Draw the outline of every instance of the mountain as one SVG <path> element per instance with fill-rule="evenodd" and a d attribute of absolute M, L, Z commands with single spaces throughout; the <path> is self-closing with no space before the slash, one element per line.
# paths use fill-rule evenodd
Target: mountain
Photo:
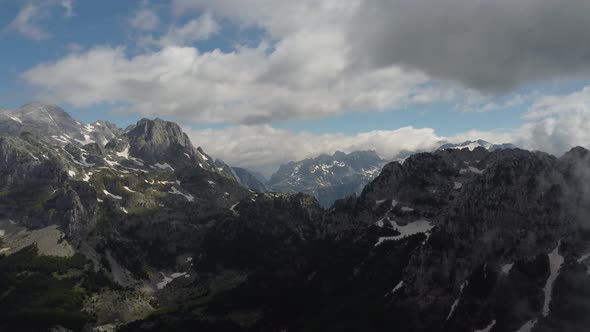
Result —
<path fill-rule="evenodd" d="M 268 191 L 265 185 L 260 179 L 261 175 L 256 175 L 252 172 L 243 168 L 237 167 L 232 167 L 234 174 L 240 183 L 246 187 L 252 190 L 260 192 L 264 192 Z"/>
<path fill-rule="evenodd" d="M 452 149 L 461 149 L 466 148 L 470 150 L 473 150 L 478 147 L 481 147 L 487 150 L 492 151 L 499 149 L 510 149 L 517 148 L 513 144 L 507 143 L 499 144 L 495 144 L 488 142 L 484 140 L 478 140 L 474 141 L 466 141 L 462 143 L 445 143 L 440 146 L 437 150 Z"/>
<path fill-rule="evenodd" d="M 70 144 L 84 145 L 90 143 L 97 142 L 103 145 L 109 140 L 120 134 L 121 130 L 111 123 L 103 121 L 98 121 L 91 124 L 87 125 L 75 120 L 67 113 L 62 109 L 56 106 L 37 103 L 30 103 L 16 110 L 0 110 L 0 132 L 8 134 L 17 135 L 23 132 L 29 132 L 34 134 L 39 138 L 43 140 L 57 143 L 61 145 Z"/>
<path fill-rule="evenodd" d="M 0 133 L 0 290 L 0 331 L 352 331 L 587 331 L 590 306 L 590 185 L 590 151 L 577 146 L 561 157 L 518 149 L 447 149 L 411 155 L 403 163 L 391 162 L 355 196 L 337 200 L 329 210 L 323 209 L 312 195 L 250 192 L 221 170 L 221 166 L 197 148 L 175 124 L 161 120 L 140 120 L 135 127 L 101 144 L 64 143 L 42 135 L 46 127 Z M 324 163 L 326 170 L 346 167 Z M 66 127 L 57 121 L 57 129 Z"/>
<path fill-rule="evenodd" d="M 266 185 L 272 191 L 288 193 L 302 192 L 316 197 L 322 206 L 327 207 L 332 205 L 335 200 L 360 192 L 366 184 L 378 175 L 385 162 L 373 151 L 360 151 L 348 153 L 338 151 L 331 156 L 324 154 L 318 157 L 295 162 L 290 162 L 281 166 L 277 172 L 273 174 Z"/>

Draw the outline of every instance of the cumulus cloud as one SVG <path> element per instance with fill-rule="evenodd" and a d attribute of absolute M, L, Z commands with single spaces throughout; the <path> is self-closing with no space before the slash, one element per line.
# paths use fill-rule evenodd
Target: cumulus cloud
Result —
<path fill-rule="evenodd" d="M 559 3 L 552 0 L 528 0 L 514 1 L 508 0 L 486 1 L 458 0 L 370 0 L 363 3 L 349 28 L 349 37 L 357 62 L 363 65 L 380 67 L 398 65 L 423 71 L 432 77 L 460 82 L 467 87 L 486 91 L 505 92 L 517 86 L 534 81 L 572 76 L 587 75 L 590 71 L 590 44 L 586 42 L 590 29 L 590 21 L 586 18 L 590 8 L 590 2 L 583 0 L 575 0 Z"/>
<path fill-rule="evenodd" d="M 160 50 L 127 58 L 124 48 L 98 47 L 83 52 L 73 53 L 55 62 L 39 65 L 25 72 L 22 77 L 30 84 L 39 88 L 41 92 L 40 99 L 62 102 L 75 106 L 87 106 L 103 103 L 124 103 L 129 105 L 119 110 L 140 113 L 149 116 L 157 115 L 184 121 L 205 123 L 222 122 L 245 123 L 260 123 L 279 119 L 314 118 L 356 110 L 383 110 L 406 105 L 417 95 L 435 93 L 423 85 L 428 80 L 423 75 L 405 72 L 399 68 L 393 67 L 361 73 L 347 74 L 338 63 L 338 55 L 328 52 L 324 58 L 310 56 L 308 62 L 300 58 L 292 59 L 289 45 L 279 45 L 271 50 L 265 43 L 255 47 L 240 47 L 235 52 L 225 53 L 218 50 L 202 53 L 197 48 L 168 46 Z M 299 50 L 304 53 L 309 50 Z"/>
<path fill-rule="evenodd" d="M 338 150 L 347 152 L 363 150 L 375 150 L 382 158 L 393 159 L 407 156 L 408 152 L 431 151 L 437 148 L 444 142 L 459 143 L 470 140 L 482 139 L 496 144 L 511 143 L 518 147 L 530 150 L 539 150 L 558 156 L 576 146 L 590 147 L 590 86 L 562 96 L 537 96 L 528 108 L 525 123 L 515 128 L 484 131 L 472 130 L 446 137 L 438 134 L 431 128 L 420 128 L 406 127 L 393 130 L 370 131 L 351 135 L 339 134 L 316 134 L 276 128 L 269 125 L 235 126 L 219 129 L 198 130 L 186 128 L 194 144 L 201 146 L 212 155 L 222 159 L 231 164 L 261 171 L 267 175 L 272 174 L 281 164 L 291 161 L 314 157 L 324 153 L 331 154 Z M 516 103 L 509 100 L 505 103 Z"/>
<path fill-rule="evenodd" d="M 219 129 L 196 130 L 184 127 L 194 144 L 203 147 L 207 153 L 223 160 L 231 165 L 244 167 L 260 171 L 268 175 L 275 171 L 281 164 L 289 161 L 315 157 L 323 153 L 331 154 L 338 150 L 345 152 L 364 150 L 374 150 L 381 156 L 387 158 L 394 158 L 408 151 L 429 151 L 439 146 L 442 138 L 436 135 L 433 129 L 406 127 L 393 130 L 383 130 L 360 133 L 355 135 L 333 134 L 314 134 L 306 132 L 294 132 L 289 130 L 276 128 L 269 125 L 242 125 Z"/>
<path fill-rule="evenodd" d="M 156 43 L 162 46 L 179 46 L 190 45 L 196 41 L 209 39 L 211 36 L 219 31 L 219 26 L 210 13 L 205 13 L 198 17 L 197 19 L 191 20 L 185 24 L 179 27 L 175 26 L 170 27 L 167 33 L 160 39 Z"/>
<path fill-rule="evenodd" d="M 41 17 L 46 15 L 46 12 L 39 6 L 31 3 L 22 7 L 19 11 L 17 15 L 7 27 L 8 29 L 16 31 L 28 39 L 37 40 L 49 39 L 50 35 L 49 33 L 38 26 L 39 21 Z"/>
<path fill-rule="evenodd" d="M 510 142 L 520 147 L 531 150 L 538 150 L 559 156 L 575 146 L 583 146 L 590 149 L 590 85 L 566 95 L 553 95 L 537 96 L 531 103 L 526 112 L 524 117 L 526 121 L 523 125 L 513 129 L 504 129 L 489 131 L 479 131 L 475 130 L 453 136 L 448 139 L 454 141 L 469 140 L 481 138 L 495 142 Z"/>
<path fill-rule="evenodd" d="M 61 7 L 65 10 L 65 15 L 66 17 L 70 17 L 74 16 L 74 11 L 73 6 L 74 0 L 61 0 L 59 3 Z"/>
<path fill-rule="evenodd" d="M 51 34 L 42 27 L 40 26 L 43 20 L 49 17 L 49 10 L 53 7 L 57 5 L 64 9 L 64 14 L 66 17 L 70 17 L 74 15 L 73 6 L 73 0 L 64 0 L 56 1 L 48 0 L 50 1 L 38 2 L 29 2 L 22 6 L 15 17 L 4 29 L 15 31 L 27 38 L 33 40 L 44 40 L 50 38 Z"/>
<path fill-rule="evenodd" d="M 136 10 L 133 17 L 130 19 L 129 23 L 133 28 L 144 31 L 152 31 L 158 28 L 160 24 L 160 20 L 158 16 L 153 9 L 144 6 Z"/>
<path fill-rule="evenodd" d="M 313 118 L 328 116 L 354 111 L 382 111 L 405 107 L 409 105 L 452 100 L 462 95 L 456 87 L 431 82 L 426 75 L 394 66 L 358 71 L 351 67 L 349 47 L 344 28 L 350 21 L 360 1 L 280 1 L 258 0 L 251 2 L 220 0 L 216 1 L 177 1 L 173 3 L 173 10 L 187 18 L 194 13 L 198 17 L 181 26 L 173 26 L 160 38 L 147 37 L 143 41 L 157 49 L 147 49 L 138 55 L 128 57 L 124 47 L 102 47 L 70 54 L 54 62 L 41 64 L 25 72 L 22 77 L 39 91 L 37 98 L 81 107 L 103 103 L 114 103 L 127 105 L 119 111 L 134 111 L 148 116 L 157 114 L 179 120 L 202 123 L 222 122 L 249 124 L 270 122 L 275 120 Z M 258 45 L 236 45 L 232 51 L 225 52 L 214 50 L 203 52 L 191 45 L 193 41 L 208 38 L 219 30 L 217 17 L 245 26 L 258 26 L 265 32 Z M 79 76 L 81 67 L 85 75 Z"/>
<path fill-rule="evenodd" d="M 543 100 L 536 96 L 518 95 L 502 100 L 488 98 L 485 91 L 502 91 L 529 82 L 586 73 L 590 47 L 580 36 L 589 32 L 590 21 L 582 17 L 590 3 L 576 0 L 558 6 L 547 0 L 500 1 L 434 0 L 403 1 L 399 0 L 312 0 L 290 1 L 264 0 L 173 0 L 172 4 L 173 20 L 186 22 L 180 25 L 173 24 L 158 37 L 145 38 L 151 48 L 130 52 L 124 47 L 99 47 L 75 51 L 55 61 L 37 65 L 23 73 L 22 78 L 38 90 L 37 98 L 79 107 L 112 103 L 121 112 L 135 112 L 147 116 L 160 116 L 189 123 L 263 124 L 279 120 L 320 118 L 350 112 L 386 111 L 409 108 L 413 105 L 443 102 L 455 110 L 483 112 L 527 106 L 534 96 L 537 101 L 527 120 L 541 128 L 548 128 L 551 117 L 547 114 L 533 119 L 535 112 L 553 112 L 551 97 Z M 236 42 L 231 51 L 200 50 L 192 44 L 222 31 L 220 23 L 229 21 L 241 27 L 254 27 L 263 32 L 256 39 L 258 44 Z M 136 26 L 147 31 L 156 27 L 149 19 Z M 150 8 L 144 3 L 139 10 Z"/>

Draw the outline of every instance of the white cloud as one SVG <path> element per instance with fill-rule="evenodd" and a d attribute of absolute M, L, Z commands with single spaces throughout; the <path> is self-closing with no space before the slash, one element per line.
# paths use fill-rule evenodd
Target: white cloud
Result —
<path fill-rule="evenodd" d="M 33 3 L 29 3 L 22 7 L 17 14 L 17 15 L 7 27 L 8 29 L 16 31 L 28 39 L 37 40 L 42 40 L 47 39 L 51 36 L 49 33 L 38 26 L 38 22 L 41 17 L 46 15 L 45 9 Z"/>
<path fill-rule="evenodd" d="M 161 46 L 181 46 L 190 45 L 196 41 L 210 39 L 208 38 L 219 31 L 219 26 L 210 13 L 205 13 L 198 17 L 197 19 L 191 20 L 182 26 L 179 27 L 175 26 L 170 27 L 167 33 L 156 42 Z"/>
<path fill-rule="evenodd" d="M 442 138 L 431 129 L 404 128 L 399 130 L 370 132 L 354 135 L 296 133 L 265 125 L 275 120 L 320 118 L 350 112 L 385 111 L 444 101 L 457 110 L 482 112 L 531 106 L 523 125 L 515 129 L 464 132 L 448 139 L 452 141 L 481 138 L 497 143 L 511 142 L 520 146 L 560 154 L 572 146 L 589 142 L 590 87 L 567 96 L 511 95 L 504 98 L 493 98 L 445 81 L 436 81 L 422 72 L 419 63 L 444 78 L 465 83 L 469 86 L 509 86 L 560 72 L 560 51 L 548 60 L 556 70 L 535 75 L 526 68 L 527 73 L 508 75 L 495 63 L 482 69 L 485 82 L 471 82 L 471 78 L 478 77 L 478 71 L 460 57 L 445 60 L 444 73 L 437 72 L 440 64 L 426 61 L 447 54 L 434 52 L 421 38 L 410 48 L 388 48 L 376 65 L 362 66 L 362 51 L 351 37 L 351 30 L 358 28 L 361 37 L 367 37 L 371 53 L 389 33 L 388 10 L 378 14 L 379 22 L 364 21 L 369 29 L 382 27 L 372 39 L 359 24 L 359 9 L 366 14 L 368 0 L 312 0 L 290 1 L 265 0 L 174 0 L 171 7 L 177 18 L 189 19 L 184 25 L 172 26 L 160 37 L 145 39 L 154 48 L 129 57 L 125 47 L 97 47 L 86 50 L 73 49 L 72 53 L 56 61 L 35 66 L 21 75 L 27 82 L 38 89 L 40 99 L 82 107 L 106 103 L 117 104 L 119 112 L 135 112 L 147 116 L 158 116 L 186 123 L 227 123 L 235 125 L 226 129 L 192 132 L 194 140 L 208 151 L 235 165 L 269 169 L 283 162 L 341 150 L 374 149 L 384 157 L 392 157 L 404 149 L 426 149 Z M 263 31 L 259 45 L 236 45 L 232 51 L 213 50 L 204 52 L 190 45 L 195 41 L 206 39 L 221 30 L 220 23 L 227 20 L 244 27 L 256 27 Z M 146 13 L 147 20 L 138 20 L 137 29 L 150 32 L 159 25 Z M 418 9 L 414 15 L 399 21 L 410 26 L 430 22 L 418 20 L 426 13 Z M 503 35 L 497 36 L 508 50 L 518 51 L 518 44 Z M 389 55 L 404 52 L 403 62 L 418 71 L 407 71 Z M 434 12 L 437 20 L 419 33 L 435 31 L 437 26 L 448 27 Z M 400 27 L 394 35 L 403 39 L 407 32 Z M 382 0 L 367 8 L 380 8 Z M 433 46 L 453 46 L 439 41 Z M 487 25 L 473 33 L 485 33 Z M 538 13 L 540 7 L 527 1 Z M 462 23 L 470 17 L 454 18 Z M 480 41 L 469 40 L 470 45 L 478 45 Z M 502 61 L 507 57 L 496 57 L 493 61 Z M 532 57 L 517 61 L 528 63 Z M 525 54 L 534 55 L 534 47 Z M 144 3 L 139 10 L 150 8 Z M 493 56 L 493 52 L 484 52 L 486 56 Z"/>
<path fill-rule="evenodd" d="M 194 144 L 202 147 L 210 154 L 234 166 L 240 166 L 263 172 L 268 175 L 275 171 L 281 163 L 313 157 L 323 153 L 333 154 L 336 150 L 347 152 L 362 150 L 374 150 L 383 157 L 392 158 L 406 151 L 430 150 L 436 147 L 442 138 L 436 135 L 433 129 L 427 128 L 419 129 L 411 127 L 406 127 L 395 130 L 371 131 L 354 135 L 334 134 L 314 134 L 306 132 L 295 132 L 288 130 L 275 128 L 269 125 L 258 125 L 250 126 L 243 125 L 220 129 L 196 130 L 184 127 Z"/>
<path fill-rule="evenodd" d="M 410 104 L 418 104 L 442 101 L 449 102 L 461 95 L 460 91 L 447 85 L 430 82 L 428 77 L 418 72 L 409 72 L 394 66 L 360 71 L 353 68 L 345 27 L 361 1 L 311 1 L 279 2 L 260 0 L 246 3 L 226 0 L 213 1 L 178 1 L 173 3 L 174 10 L 186 17 L 193 11 L 200 16 L 181 27 L 171 27 L 162 38 L 144 37 L 140 44 L 161 46 L 156 49 L 148 49 L 136 56 L 128 57 L 123 47 L 110 48 L 106 47 L 95 48 L 82 53 L 73 53 L 55 62 L 38 65 L 24 73 L 25 80 L 39 91 L 37 98 L 81 107 L 103 103 L 115 103 L 127 105 L 122 111 L 135 111 L 148 116 L 156 114 L 174 119 L 196 123 L 266 123 L 279 119 L 319 118 L 353 111 L 382 111 L 405 107 Z M 262 42 L 255 46 L 236 45 L 233 51 L 226 52 L 218 50 L 203 52 L 189 45 L 194 41 L 207 38 L 220 29 L 213 17 L 231 20 L 245 26 L 260 26 L 265 32 Z"/>
<path fill-rule="evenodd" d="M 33 40 L 45 40 L 51 37 L 50 33 L 40 26 L 43 20 L 49 17 L 49 10 L 55 6 L 61 6 L 64 10 L 64 16 L 69 17 L 74 16 L 73 6 L 74 0 L 46 0 L 48 1 L 34 2 L 29 2 L 22 6 L 16 16 L 4 29 L 15 31 L 27 38 Z"/>
<path fill-rule="evenodd" d="M 559 96 L 537 96 L 529 108 L 527 122 L 516 128 L 485 131 L 473 130 L 446 137 L 437 134 L 434 129 L 405 127 L 394 130 L 369 131 L 353 135 L 337 134 L 316 134 L 275 128 L 269 125 L 236 126 L 219 129 L 196 130 L 185 127 L 194 144 L 202 146 L 208 153 L 224 160 L 230 164 L 261 171 L 269 176 L 279 165 L 289 161 L 315 157 L 323 153 L 331 154 L 338 150 L 347 152 L 362 150 L 375 150 L 381 157 L 390 159 L 405 156 L 404 152 L 429 151 L 437 148 L 443 141 L 457 143 L 469 140 L 483 139 L 496 144 L 509 143 L 528 150 L 539 150 L 558 156 L 576 146 L 590 147 L 590 86 L 567 95 Z M 507 104 L 517 103 L 508 99 Z M 524 99 L 533 98 L 531 94 Z"/>
<path fill-rule="evenodd" d="M 74 16 L 73 4 L 74 0 L 61 0 L 59 4 L 65 11 L 65 15 L 66 17 L 70 17 Z"/>
<path fill-rule="evenodd" d="M 402 107 L 416 95 L 433 92 L 422 85 L 427 79 L 423 75 L 405 72 L 395 67 L 360 73 L 348 73 L 340 68 L 338 55 L 328 51 L 325 58 L 312 56 L 305 50 L 298 51 L 306 56 L 290 58 L 290 46 L 280 44 L 271 52 L 265 43 L 255 48 L 241 47 L 234 52 L 224 53 L 218 50 L 202 53 L 191 47 L 165 47 L 160 50 L 128 58 L 123 48 L 98 47 L 79 53 L 73 53 L 56 62 L 38 65 L 23 74 L 23 78 L 41 91 L 39 98 L 81 107 L 102 103 L 124 103 L 130 105 L 119 110 L 137 112 L 148 116 L 155 115 L 196 123 L 228 122 L 239 123 L 260 123 L 278 119 L 315 118 L 350 111 L 385 110 L 394 107 Z"/>
<path fill-rule="evenodd" d="M 133 16 L 129 22 L 132 27 L 144 31 L 152 31 L 157 29 L 160 24 L 159 18 L 155 11 L 145 6 L 140 7 L 142 8 L 137 9 Z"/>
<path fill-rule="evenodd" d="M 590 86 L 587 86 L 566 96 L 556 95 L 549 95 L 540 97 L 535 100 L 526 115 L 526 118 L 531 119 L 536 119 L 558 114 L 575 111 L 581 113 L 590 113 Z"/>
<path fill-rule="evenodd" d="M 575 146 L 583 146 L 590 149 L 590 85 L 579 90 L 563 96 L 555 95 L 545 96 L 541 95 L 534 97 L 525 114 L 525 123 L 516 129 L 502 129 L 490 131 L 471 131 L 453 136 L 448 140 L 457 141 L 482 138 L 496 143 L 509 142 L 526 149 L 543 151 L 558 156 Z"/>

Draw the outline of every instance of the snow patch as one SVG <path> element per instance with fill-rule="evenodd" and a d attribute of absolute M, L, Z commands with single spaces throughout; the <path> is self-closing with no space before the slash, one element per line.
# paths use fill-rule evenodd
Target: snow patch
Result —
<path fill-rule="evenodd" d="M 583 263 L 589 256 L 590 258 L 590 253 L 589 253 L 582 255 L 577 261 L 577 263 Z M 589 275 L 590 275 L 590 266 L 587 265 L 589 264 L 585 264 L 586 266 L 586 274 Z"/>
<path fill-rule="evenodd" d="M 72 170 L 68 170 L 68 174 L 70 177 L 74 177 L 76 176 L 76 172 Z"/>
<path fill-rule="evenodd" d="M 587 259 L 589 256 L 590 258 L 590 253 L 589 253 L 582 255 L 578 260 L 577 258 L 577 263 L 581 263 Z"/>
<path fill-rule="evenodd" d="M 404 212 L 413 212 L 414 210 L 413 208 L 404 206 L 402 208 L 401 206 L 401 211 Z"/>
<path fill-rule="evenodd" d="M 95 141 L 91 139 L 91 137 L 89 135 L 85 134 L 83 134 L 84 140 L 82 140 L 74 139 L 74 140 L 82 145 L 86 145 L 91 143 L 95 143 Z"/>
<path fill-rule="evenodd" d="M 65 144 L 70 143 L 68 139 L 62 136 L 50 136 L 54 139 L 60 142 Z"/>
<path fill-rule="evenodd" d="M 8 117 L 14 121 L 19 123 L 21 124 L 23 123 L 21 119 L 15 116 L 8 115 Z"/>
<path fill-rule="evenodd" d="M 184 276 L 188 275 L 187 274 L 186 272 L 178 272 L 174 273 L 169 276 L 167 276 L 162 272 L 160 272 L 163 278 L 162 281 L 157 283 L 156 286 L 158 290 L 160 290 L 167 286 L 167 285 L 175 279 Z"/>
<path fill-rule="evenodd" d="M 537 323 L 537 319 L 535 319 L 527 322 L 520 328 L 516 331 L 514 332 L 530 332 L 532 329 L 536 324 Z"/>
<path fill-rule="evenodd" d="M 492 322 L 487 326 L 483 329 L 479 330 L 475 330 L 474 332 L 487 332 L 491 331 L 491 329 L 495 326 L 496 322 L 496 320 L 492 320 Z"/>
<path fill-rule="evenodd" d="M 188 200 L 186 201 L 192 202 L 194 201 L 194 197 L 193 196 L 189 194 L 185 194 L 181 192 L 175 187 L 171 187 L 171 191 L 169 191 L 169 193 L 183 196 Z"/>
<path fill-rule="evenodd" d="M 120 207 L 121 210 L 126 214 L 128 214 L 128 212 L 124 207 Z"/>
<path fill-rule="evenodd" d="M 103 193 L 106 195 L 118 200 L 120 200 L 123 198 L 120 196 L 118 196 L 111 193 L 106 190 L 103 190 Z"/>
<path fill-rule="evenodd" d="M 197 152 L 203 160 L 209 161 L 209 159 L 203 154 L 198 150 L 197 151 Z"/>
<path fill-rule="evenodd" d="M 454 182 L 454 189 L 461 189 L 463 184 L 460 182 Z"/>
<path fill-rule="evenodd" d="M 174 172 L 175 171 L 174 168 L 167 163 L 162 163 L 164 164 L 159 163 L 155 163 L 157 164 L 153 165 L 161 169 L 165 169 L 169 168 L 170 170 Z"/>
<path fill-rule="evenodd" d="M 446 319 L 448 321 L 452 316 L 459 303 L 463 292 L 465 287 L 466 286 L 468 285 L 468 281 L 464 281 L 460 287 L 460 292 L 458 297 L 454 302 L 451 307 L 450 311 Z"/>
<path fill-rule="evenodd" d="M 399 282 L 388 294 L 394 295 L 394 294 L 402 288 L 404 284 L 403 280 Z"/>
<path fill-rule="evenodd" d="M 239 216 L 239 213 L 234 209 L 241 203 L 239 202 L 235 204 L 230 207 L 230 209 L 234 214 L 235 216 Z"/>
<path fill-rule="evenodd" d="M 211 180 L 207 181 L 210 185 L 215 185 L 215 182 L 213 181 L 209 181 Z"/>
<path fill-rule="evenodd" d="M 545 298 L 544 302 L 543 311 L 543 316 L 546 317 L 549 313 L 550 309 L 549 307 L 551 300 L 551 296 L 553 285 L 559 274 L 560 268 L 564 261 L 563 256 L 559 255 L 558 251 L 561 241 L 559 241 L 557 247 L 550 253 L 548 255 L 550 266 L 550 275 L 547 280 L 544 289 Z"/>
<path fill-rule="evenodd" d="M 122 158 L 128 159 L 129 157 L 129 146 L 127 146 L 124 150 L 120 152 L 116 152 L 116 155 Z"/>
<path fill-rule="evenodd" d="M 503 274 L 508 275 L 510 272 L 514 264 L 515 263 L 508 263 L 510 264 L 506 264 L 501 267 L 501 270 Z"/>
<path fill-rule="evenodd" d="M 134 193 L 135 193 L 137 192 L 131 189 L 127 186 L 123 186 L 123 188 L 129 192 Z"/>
<path fill-rule="evenodd" d="M 404 226 L 394 225 L 394 222 L 392 222 L 392 226 L 401 234 L 399 235 L 387 237 L 380 237 L 375 245 L 376 247 L 385 241 L 389 241 L 391 240 L 395 241 L 406 237 L 420 233 L 426 233 L 428 239 L 429 234 L 430 230 L 434 227 L 429 221 L 425 220 L 418 220 Z"/>

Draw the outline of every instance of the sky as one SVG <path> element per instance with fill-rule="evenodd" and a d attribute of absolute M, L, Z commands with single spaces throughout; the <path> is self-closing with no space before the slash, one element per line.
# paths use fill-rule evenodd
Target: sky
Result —
<path fill-rule="evenodd" d="M 245 167 L 269 174 L 282 163 L 337 151 L 375 150 L 384 158 L 394 158 L 402 152 L 434 149 L 443 140 L 458 142 L 470 139 L 482 139 L 560 155 L 575 145 L 589 146 L 590 138 L 590 22 L 590 1 L 519 0 L 474 1 L 468 0 L 177 0 L 166 1 L 0 0 L 0 108 L 14 109 L 33 101 L 57 104 L 81 121 L 110 120 L 123 128 L 143 117 L 158 117 L 179 123 L 197 146 L 232 165 Z"/>

